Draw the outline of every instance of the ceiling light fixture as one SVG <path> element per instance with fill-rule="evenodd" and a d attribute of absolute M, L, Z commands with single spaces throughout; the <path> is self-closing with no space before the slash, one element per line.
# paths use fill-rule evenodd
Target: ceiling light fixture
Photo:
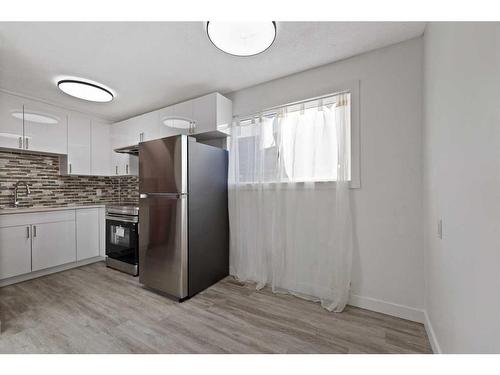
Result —
<path fill-rule="evenodd" d="M 109 90 L 99 85 L 94 83 L 71 79 L 66 79 L 60 80 L 57 84 L 60 90 L 69 95 L 77 98 L 89 101 L 98 102 L 108 102 L 112 101 L 114 97 L 113 93 Z"/>
<path fill-rule="evenodd" d="M 276 24 L 274 21 L 270 22 L 216 22 L 212 21 L 207 23 L 207 33 L 210 40 L 217 48 L 229 54 L 237 56 L 252 56 L 263 52 L 269 48 L 273 43 L 276 37 Z"/>

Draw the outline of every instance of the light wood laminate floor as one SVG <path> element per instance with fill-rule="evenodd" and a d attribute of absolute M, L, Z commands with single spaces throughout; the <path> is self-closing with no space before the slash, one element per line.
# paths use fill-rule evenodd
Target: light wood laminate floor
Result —
<path fill-rule="evenodd" d="M 431 351 L 423 325 L 358 308 L 349 307 L 342 313 L 329 313 L 317 304 L 287 295 L 274 295 L 268 290 L 256 291 L 252 285 L 244 285 L 229 277 L 185 302 L 178 303 L 141 287 L 137 278 L 106 268 L 102 262 L 0 288 L 0 316 L 2 323 L 2 332 L 0 336 L 0 353 L 427 353 Z"/>

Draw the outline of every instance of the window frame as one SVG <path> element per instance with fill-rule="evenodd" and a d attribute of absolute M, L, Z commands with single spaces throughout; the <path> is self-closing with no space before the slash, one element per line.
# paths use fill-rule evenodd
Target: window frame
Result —
<path fill-rule="evenodd" d="M 336 85 L 334 88 L 323 94 L 320 93 L 313 97 L 299 99 L 289 103 L 275 106 L 262 111 L 261 113 L 265 113 L 281 107 L 293 106 L 294 104 L 305 101 L 313 101 L 325 97 L 334 96 L 343 92 L 350 92 L 351 120 L 350 122 L 351 126 L 350 133 L 351 139 L 351 153 L 350 158 L 351 166 L 349 186 L 353 189 L 361 188 L 360 153 L 360 81 L 356 80 L 340 85 Z M 317 184 L 326 188 L 335 187 L 337 181 L 326 181 L 322 181 L 306 182 L 302 181 L 290 182 L 269 182 L 259 183 L 270 187 L 274 185 L 291 185 L 296 184 L 300 185 Z M 258 183 L 252 182 L 241 183 L 241 185 L 250 188 Z"/>

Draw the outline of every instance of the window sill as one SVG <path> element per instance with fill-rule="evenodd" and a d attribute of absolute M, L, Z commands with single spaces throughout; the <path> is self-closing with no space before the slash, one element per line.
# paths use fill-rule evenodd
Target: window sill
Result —
<path fill-rule="evenodd" d="M 275 182 L 253 183 L 228 184 L 231 190 L 231 186 L 237 186 L 241 190 L 256 190 L 260 189 L 265 190 L 297 190 L 308 189 L 325 190 L 336 189 L 336 181 L 309 181 L 305 182 Z M 349 189 L 360 189 L 360 183 L 356 181 L 349 181 Z"/>

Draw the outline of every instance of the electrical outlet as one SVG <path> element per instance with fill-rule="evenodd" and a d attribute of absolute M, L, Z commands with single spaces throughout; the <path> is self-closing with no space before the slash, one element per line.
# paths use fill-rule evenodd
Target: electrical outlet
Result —
<path fill-rule="evenodd" d="M 443 239 L 443 234 L 442 219 L 439 219 L 437 223 L 437 235 L 439 239 Z"/>
<path fill-rule="evenodd" d="M 101 197 L 102 195 L 102 190 L 100 189 L 96 189 L 96 196 Z"/>

